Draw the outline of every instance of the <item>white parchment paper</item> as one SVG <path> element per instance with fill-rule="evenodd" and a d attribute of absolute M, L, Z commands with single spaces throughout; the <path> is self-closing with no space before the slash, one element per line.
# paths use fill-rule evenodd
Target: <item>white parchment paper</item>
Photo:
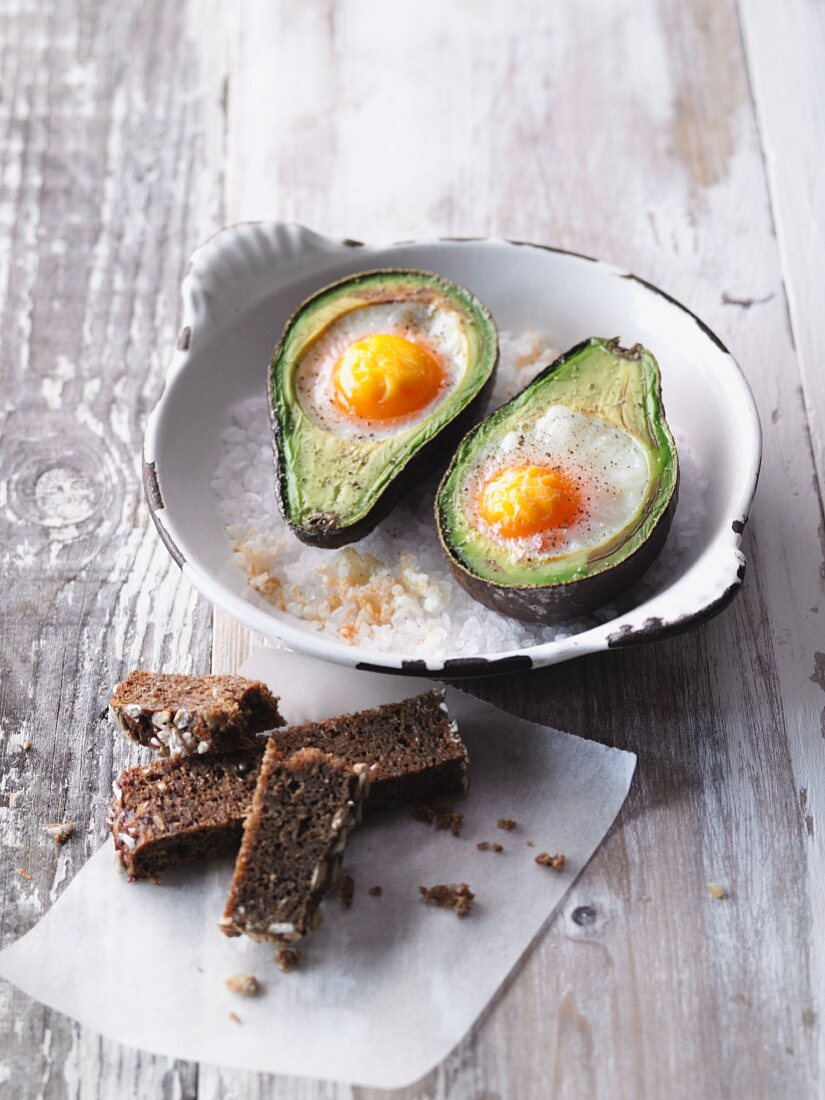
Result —
<path fill-rule="evenodd" d="M 466 816 L 460 839 L 413 820 L 407 811 L 376 815 L 353 834 L 343 866 L 356 880 L 353 906 L 345 912 L 332 897 L 325 902 L 325 924 L 304 944 L 301 968 L 285 976 L 273 965 L 273 947 L 225 937 L 217 928 L 231 872 L 231 860 L 167 872 L 162 886 L 129 883 L 114 871 L 110 841 L 84 866 L 38 925 L 0 955 L 0 974 L 40 1001 L 121 1042 L 160 1054 L 253 1070 L 333 1079 L 388 1089 L 413 1083 L 445 1057 L 473 1024 L 553 912 L 606 833 L 624 801 L 635 766 L 635 756 L 518 719 L 452 688 L 447 700 L 471 752 L 471 792 L 460 806 Z M 293 724 L 410 696 L 428 682 L 343 669 L 280 650 L 262 649 L 253 654 L 239 671 L 265 680 L 281 698 L 281 712 Z M 466 919 L 422 903 L 418 886 L 464 881 L 476 892 L 475 908 Z M 242 998 L 226 989 L 225 979 L 236 972 L 255 973 L 264 988 L 259 998 Z M 534 864 L 535 854 L 564 852 L 568 862 L 562 874 Z M 503 843 L 503 854 L 477 851 L 480 839 Z M 516 819 L 519 828 L 508 834 L 495 826 L 501 816 Z M 382 897 L 367 895 L 372 885 L 382 886 Z"/>

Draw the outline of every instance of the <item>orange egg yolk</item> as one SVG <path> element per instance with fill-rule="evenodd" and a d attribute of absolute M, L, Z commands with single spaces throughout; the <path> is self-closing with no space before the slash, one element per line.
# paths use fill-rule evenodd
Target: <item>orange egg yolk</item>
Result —
<path fill-rule="evenodd" d="M 505 538 L 523 538 L 567 528 L 574 522 L 582 507 L 581 491 L 576 480 L 562 469 L 531 464 L 504 468 L 483 484 L 479 498 L 479 511 L 483 519 Z"/>
<path fill-rule="evenodd" d="M 354 342 L 347 347 L 335 365 L 333 372 L 334 402 L 347 415 L 365 419 L 386 420 L 407 416 L 427 406 L 437 394 L 444 382 L 444 371 L 437 356 L 425 346 L 395 334 L 374 334 Z"/>

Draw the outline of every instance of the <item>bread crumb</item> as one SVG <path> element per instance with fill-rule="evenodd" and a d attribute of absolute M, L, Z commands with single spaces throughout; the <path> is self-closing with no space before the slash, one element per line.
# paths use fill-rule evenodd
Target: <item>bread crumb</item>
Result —
<path fill-rule="evenodd" d="M 347 910 L 351 908 L 354 894 L 354 880 L 351 875 L 345 874 L 339 878 L 337 896 L 342 907 Z"/>
<path fill-rule="evenodd" d="M 228 1015 L 230 1019 L 237 1024 L 241 1024 L 242 1023 L 241 1019 L 237 1013 L 231 1010 Z"/>
<path fill-rule="evenodd" d="M 466 883 L 449 885 L 441 884 L 429 888 L 422 886 L 418 887 L 420 894 L 426 903 L 430 903 L 442 908 L 450 908 L 460 917 L 465 917 L 470 911 L 475 896 Z"/>
<path fill-rule="evenodd" d="M 368 895 L 375 897 L 380 897 L 383 892 L 383 888 L 379 885 L 375 885 L 370 887 L 368 891 Z"/>
<path fill-rule="evenodd" d="M 226 979 L 225 983 L 228 989 L 234 993 L 242 996 L 249 997 L 257 996 L 260 992 L 261 987 L 258 981 L 253 975 L 241 973 L 237 973 Z"/>
<path fill-rule="evenodd" d="M 707 883 L 707 889 L 708 893 L 717 900 L 722 900 L 728 897 L 728 893 L 726 889 L 714 883 Z"/>
<path fill-rule="evenodd" d="M 299 965 L 301 957 L 301 953 L 300 949 L 294 947 L 284 946 L 276 950 L 275 959 L 276 963 L 282 972 L 287 973 L 293 970 Z"/>
<path fill-rule="evenodd" d="M 437 829 L 448 829 L 456 838 L 460 835 L 463 823 L 463 812 L 455 811 L 452 806 L 436 807 L 426 804 L 418 806 L 411 812 L 414 819 L 432 825 Z"/>
<path fill-rule="evenodd" d="M 30 872 L 23 868 L 18 868 L 17 873 L 22 877 L 27 880 L 31 880 L 32 876 Z"/>
<path fill-rule="evenodd" d="M 563 870 L 566 860 L 563 854 L 551 855 L 545 851 L 535 857 L 535 862 L 540 865 L 545 866 L 557 871 Z"/>
<path fill-rule="evenodd" d="M 29 752 L 32 746 L 30 738 L 26 737 L 21 743 L 21 749 L 25 752 Z"/>
<path fill-rule="evenodd" d="M 515 820 L 507 818 L 500 818 L 497 822 L 497 828 L 507 831 L 514 831 L 517 827 L 517 823 Z"/>
<path fill-rule="evenodd" d="M 70 838 L 74 831 L 74 823 L 70 821 L 60 823 L 43 823 L 42 830 L 53 839 L 57 846 L 61 846 Z"/>
<path fill-rule="evenodd" d="M 503 852 L 503 846 L 500 844 L 495 842 L 481 841 L 476 846 L 479 851 L 488 851 L 492 850 L 494 852 L 499 853 Z"/>

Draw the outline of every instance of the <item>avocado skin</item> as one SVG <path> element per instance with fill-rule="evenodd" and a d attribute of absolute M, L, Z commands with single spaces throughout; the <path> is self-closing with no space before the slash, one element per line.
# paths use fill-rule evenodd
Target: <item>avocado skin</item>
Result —
<path fill-rule="evenodd" d="M 634 552 L 602 571 L 567 582 L 538 585 L 506 585 L 476 575 L 455 556 L 445 536 L 445 525 L 440 504 L 442 492 L 455 468 L 461 448 L 483 426 L 483 422 L 469 431 L 457 449 L 436 493 L 435 516 L 440 544 L 455 579 L 476 601 L 501 614 L 526 622 L 538 622 L 550 625 L 588 614 L 609 603 L 639 580 L 663 549 L 678 502 L 680 470 L 677 458 L 675 479 L 669 502 L 647 537 Z M 525 389 L 529 389 L 554 373 L 594 343 L 604 344 L 620 355 L 633 356 L 640 348 L 622 349 L 616 340 L 602 342 L 591 338 L 578 343 L 538 374 Z M 662 420 L 666 424 L 665 410 L 659 393 Z"/>
<path fill-rule="evenodd" d="M 541 622 L 550 625 L 588 614 L 609 603 L 639 580 L 663 549 L 677 505 L 678 479 L 668 507 L 648 538 L 632 555 L 605 571 L 567 583 L 532 587 L 502 586 L 478 577 L 464 569 L 446 549 L 442 538 L 442 547 L 447 555 L 451 571 L 460 585 L 476 600 L 494 611 L 525 622 Z"/>
<path fill-rule="evenodd" d="M 274 351 L 267 377 L 268 410 L 273 440 L 276 498 L 280 512 L 292 533 L 305 544 L 322 549 L 335 549 L 359 541 L 372 531 L 392 510 L 404 495 L 437 466 L 448 462 L 456 444 L 475 423 L 493 387 L 500 356 L 497 330 L 490 311 L 473 295 L 454 281 L 430 272 L 387 268 L 367 270 L 341 279 L 319 289 L 297 307 L 286 323 L 283 335 Z M 399 472 L 378 496 L 369 512 L 356 522 L 344 524 L 335 514 L 319 513 L 309 522 L 296 523 L 291 516 L 286 492 L 287 476 L 282 426 L 275 411 L 273 367 L 293 325 L 308 305 L 341 286 L 375 277 L 418 274 L 454 287 L 471 298 L 486 320 L 494 336 L 494 355 L 488 378 L 467 405 L 430 440 L 418 449 Z"/>
<path fill-rule="evenodd" d="M 286 481 L 280 424 L 271 414 L 271 422 L 275 446 L 274 450 L 276 494 L 279 509 L 289 528 L 298 539 L 307 545 L 323 549 L 335 549 L 358 541 L 371 532 L 393 509 L 406 493 L 431 473 L 434 467 L 447 461 L 451 455 L 456 444 L 467 432 L 476 420 L 493 386 L 498 357 L 490 377 L 469 404 L 440 433 L 419 449 L 402 470 L 387 486 L 377 499 L 371 511 L 358 522 L 342 526 L 333 515 L 321 514 L 311 526 L 294 523 L 289 516 L 284 491 Z"/>

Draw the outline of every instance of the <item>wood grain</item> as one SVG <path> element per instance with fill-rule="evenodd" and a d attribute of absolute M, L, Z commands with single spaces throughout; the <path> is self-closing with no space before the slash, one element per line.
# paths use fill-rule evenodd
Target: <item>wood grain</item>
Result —
<path fill-rule="evenodd" d="M 822 257 L 825 252 L 825 175 L 821 157 L 810 154 L 825 143 L 825 83 L 822 60 L 825 49 L 825 7 L 796 0 L 777 6 L 753 0 L 740 0 L 741 20 L 771 199 L 771 205 L 785 279 L 787 302 L 803 383 L 812 447 L 820 488 L 825 484 L 825 374 L 820 367 L 822 324 L 817 302 L 822 280 Z M 745 298 L 741 305 L 747 310 L 750 300 Z"/>
<path fill-rule="evenodd" d="M 151 529 L 138 477 L 142 430 L 176 337 L 179 281 L 190 249 L 223 220 L 222 156 L 206 127 L 218 125 L 222 73 L 204 71 L 194 51 L 190 21 L 210 15 L 209 5 L 92 3 L 5 5 L 3 9 L 0 112 L 0 265 L 3 398 L 0 416 L 3 450 L 0 510 L 3 598 L 0 606 L 2 742 L 0 749 L 2 844 L 0 878 L 3 943 L 15 939 L 34 923 L 102 840 L 112 777 L 137 756 L 122 739 L 115 740 L 98 715 L 112 685 L 129 666 L 209 668 L 210 612 L 183 582 Z M 195 1067 L 137 1054 L 88 1033 L 2 985 L 0 1019 L 14 1024 L 2 1037 L 0 1091 L 19 1100 L 37 1096 L 193 1096 Z M 60 850 L 40 831 L 42 822 L 73 820 L 76 835 Z"/>
<path fill-rule="evenodd" d="M 458 1050 L 405 1098 L 815 1097 L 823 1090 L 825 698 L 821 513 L 823 392 L 814 354 L 825 323 L 813 296 L 821 221 L 821 11 L 799 0 L 774 11 L 754 0 L 732 0 L 619 0 L 615 4 L 437 0 L 390 6 L 375 0 L 161 4 L 126 8 L 116 4 L 6 5 L 0 33 L 0 264 L 3 401 L 0 544 L 8 593 L 0 610 L 3 676 L 0 680 L 3 936 L 10 940 L 34 922 L 103 835 L 103 805 L 113 771 L 131 758 L 95 720 L 102 693 L 126 666 L 139 662 L 205 668 L 209 660 L 209 613 L 181 582 L 148 526 L 136 471 L 141 428 L 176 332 L 177 284 L 189 248 L 220 222 L 260 217 L 298 220 L 324 232 L 377 241 L 417 236 L 494 234 L 544 241 L 602 257 L 658 283 L 703 316 L 732 348 L 755 390 L 766 434 L 762 480 L 745 542 L 749 570 L 742 595 L 723 616 L 692 634 L 650 648 L 607 654 L 525 676 L 470 685 L 510 711 L 638 752 L 640 768 L 621 819 L 514 980 Z M 334 1084 L 249 1075 L 146 1057 L 102 1041 L 3 987 L 0 1015 L 15 1021 L 2 1051 L 12 1095 L 247 1098 L 378 1096 Z M 235 669 L 251 643 L 248 633 L 216 614 L 212 665 Z M 59 853 L 43 843 L 38 824 L 65 816 L 79 823 L 79 837 Z M 707 895 L 709 880 L 728 889 L 724 901 Z M 797 129 L 783 125 L 790 102 Z"/>
<path fill-rule="evenodd" d="M 770 432 L 761 489 L 746 545 L 751 573 L 743 597 L 723 618 L 688 637 L 648 650 L 599 657 L 524 677 L 475 685 L 486 697 L 519 713 L 638 751 L 640 770 L 622 821 L 531 958 L 488 1017 L 448 1062 L 409 1095 L 571 1096 L 815 1095 L 818 1080 L 821 915 L 814 903 L 823 859 L 808 821 L 812 788 L 821 789 L 823 762 L 813 720 L 821 704 L 810 678 L 820 629 L 814 610 L 822 596 L 816 538 L 817 504 L 799 390 L 800 370 L 786 322 L 785 291 L 735 5 L 693 2 L 603 5 L 425 5 L 380 16 L 375 4 L 358 3 L 288 22 L 282 6 L 247 5 L 230 100 L 228 209 L 233 220 L 279 213 L 330 233 L 368 239 L 489 233 L 546 241 L 601 256 L 661 284 L 716 326 L 745 366 Z M 244 633 L 216 616 L 214 662 L 238 657 Z M 276 110 L 264 140 L 253 141 L 264 105 Z M 723 903 L 707 895 L 706 882 L 721 880 L 731 894 Z M 594 923 L 581 927 L 571 915 L 583 906 L 593 907 Z M 294 91 L 299 66 L 310 75 Z M 232 1075 L 211 1073 L 229 1089 Z"/>

